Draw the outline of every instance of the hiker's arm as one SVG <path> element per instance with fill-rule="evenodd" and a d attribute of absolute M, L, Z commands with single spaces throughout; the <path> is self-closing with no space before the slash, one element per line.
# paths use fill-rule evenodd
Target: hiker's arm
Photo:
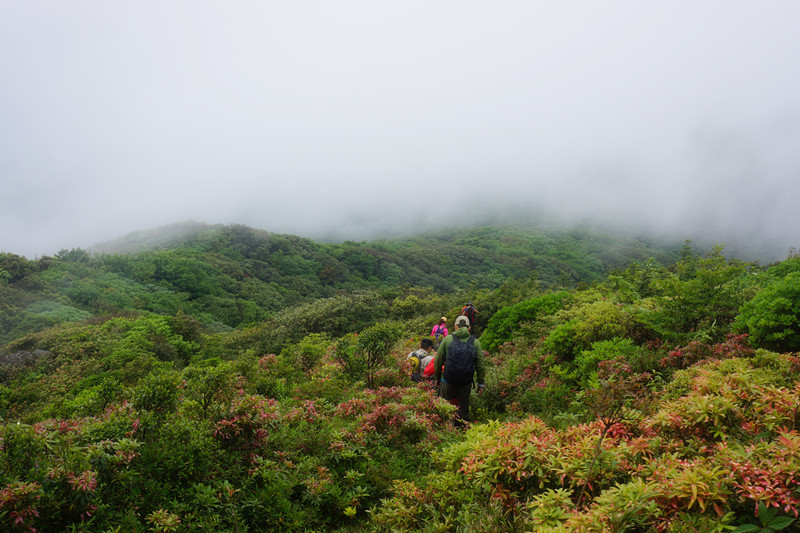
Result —
<path fill-rule="evenodd" d="M 476 349 L 476 360 L 475 364 L 476 380 L 480 388 L 481 387 L 485 386 L 485 360 L 484 353 L 479 341 L 477 339 L 473 342 Z"/>
<path fill-rule="evenodd" d="M 447 338 L 445 338 L 440 344 L 437 350 L 434 363 L 435 369 L 435 379 L 437 383 L 440 381 L 443 367 L 445 359 L 445 354 L 447 342 L 446 343 Z"/>

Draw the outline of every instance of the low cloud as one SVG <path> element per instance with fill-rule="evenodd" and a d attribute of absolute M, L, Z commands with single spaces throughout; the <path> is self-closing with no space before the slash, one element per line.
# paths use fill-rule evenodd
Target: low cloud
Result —
<path fill-rule="evenodd" d="M 0 249 L 32 257 L 112 239 L 133 231 L 190 219 L 212 223 L 241 223 L 272 231 L 322 238 L 362 239 L 482 220 L 557 218 L 719 243 L 762 258 L 781 258 L 795 242 L 799 215 L 793 204 L 800 187 L 800 74 L 791 68 L 800 38 L 792 24 L 800 14 L 800 4 L 786 0 L 759 5 L 737 0 L 653 5 L 619 0 L 590 7 L 583 3 L 406 2 L 396 5 L 301 1 L 283 5 L 243 2 L 233 6 L 189 2 L 128 6 L 79 1 L 68 4 L 11 4 L 0 19 L 0 66 L 5 74 L 0 101 Z"/>

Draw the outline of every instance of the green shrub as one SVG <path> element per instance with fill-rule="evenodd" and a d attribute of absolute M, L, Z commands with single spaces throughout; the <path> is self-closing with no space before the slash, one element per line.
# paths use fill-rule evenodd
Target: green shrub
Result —
<path fill-rule="evenodd" d="M 282 367 L 285 371 L 286 375 L 293 376 L 298 380 L 302 380 L 313 369 L 318 365 L 332 343 L 325 334 L 313 333 L 306 336 L 297 343 L 286 346 L 281 352 L 279 359 Z"/>
<path fill-rule="evenodd" d="M 113 377 L 107 376 L 101 377 L 100 382 L 96 385 L 91 386 L 82 390 L 72 399 L 66 402 L 64 407 L 67 416 L 90 416 L 102 413 L 108 405 L 116 401 L 122 394 L 123 388 L 119 381 Z M 96 374 L 94 376 L 101 376 Z"/>
<path fill-rule="evenodd" d="M 598 365 L 601 362 L 621 358 L 626 361 L 636 360 L 643 350 L 634 344 L 630 339 L 622 338 L 613 338 L 615 339 L 594 342 L 589 350 L 584 350 L 575 358 L 574 363 L 576 372 L 575 381 L 582 389 L 596 380 Z"/>
<path fill-rule="evenodd" d="M 545 340 L 542 347 L 546 352 L 553 355 L 566 362 L 572 361 L 580 347 L 576 339 L 576 328 L 574 322 L 568 322 L 556 326 L 549 334 Z"/>
<path fill-rule="evenodd" d="M 653 484 L 637 478 L 625 483 L 614 486 L 598 495 L 588 510 L 563 522 L 568 530 L 602 533 L 609 531 L 644 531 L 656 528 L 660 523 L 663 513 L 658 504 L 657 499 L 659 492 Z"/>
<path fill-rule="evenodd" d="M 511 341 L 514 334 L 523 322 L 535 321 L 540 316 L 552 314 L 561 309 L 569 293 L 564 292 L 557 292 L 535 297 L 499 310 L 490 318 L 487 326 L 480 339 L 485 350 L 491 351 L 497 348 L 502 343 Z"/>
<path fill-rule="evenodd" d="M 51 301 L 39 301 L 29 306 L 26 310 L 31 313 L 52 318 L 59 322 L 70 322 L 83 320 L 92 316 L 89 312 L 72 307 L 59 302 Z"/>
<path fill-rule="evenodd" d="M 800 272 L 791 272 L 783 278 L 775 281 L 757 293 L 753 299 L 743 305 L 734 325 L 738 330 L 747 332 L 754 345 L 774 351 L 784 352 L 800 350 Z"/>
<path fill-rule="evenodd" d="M 176 410 L 180 394 L 180 387 L 182 383 L 180 374 L 176 371 L 160 368 L 144 377 L 136 387 L 133 393 L 133 404 L 134 408 L 155 413 L 162 416 L 172 413 Z"/>
<path fill-rule="evenodd" d="M 207 417 L 212 411 L 217 412 L 225 406 L 229 404 L 238 388 L 237 377 L 232 364 L 226 362 L 215 365 L 200 366 L 192 365 L 183 370 L 181 374 L 182 379 L 185 383 L 185 398 L 197 402 L 203 417 Z"/>

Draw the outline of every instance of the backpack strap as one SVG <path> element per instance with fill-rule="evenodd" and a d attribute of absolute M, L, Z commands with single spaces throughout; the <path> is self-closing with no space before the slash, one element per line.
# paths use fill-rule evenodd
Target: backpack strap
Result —
<path fill-rule="evenodd" d="M 467 342 L 469 345 L 474 347 L 475 337 L 472 335 L 470 335 Z M 473 374 L 473 380 L 472 378 L 471 388 L 475 388 L 475 374 Z M 477 360 L 477 349 L 476 351 L 476 362 Z"/>

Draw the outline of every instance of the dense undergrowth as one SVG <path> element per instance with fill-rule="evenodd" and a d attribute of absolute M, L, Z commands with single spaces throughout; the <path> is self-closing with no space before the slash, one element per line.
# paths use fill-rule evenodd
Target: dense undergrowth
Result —
<path fill-rule="evenodd" d="M 698 258 L 687 249 L 679 262 L 668 267 L 644 259 L 588 285 L 550 287 L 531 277 L 507 279 L 497 287 L 472 287 L 450 292 L 408 285 L 338 293 L 277 311 L 263 321 L 224 331 L 183 309 L 167 314 L 129 310 L 62 322 L 16 338 L 4 347 L 1 364 L 0 520 L 9 531 L 771 531 L 795 527 L 800 509 L 800 358 L 800 259 L 792 258 L 768 268 L 723 257 L 719 250 Z M 467 298 L 476 303 L 482 345 L 488 350 L 487 390 L 473 399 L 475 422 L 467 429 L 453 425 L 454 407 L 436 397 L 430 384 L 412 382 L 404 359 L 442 314 L 454 318 Z"/>

